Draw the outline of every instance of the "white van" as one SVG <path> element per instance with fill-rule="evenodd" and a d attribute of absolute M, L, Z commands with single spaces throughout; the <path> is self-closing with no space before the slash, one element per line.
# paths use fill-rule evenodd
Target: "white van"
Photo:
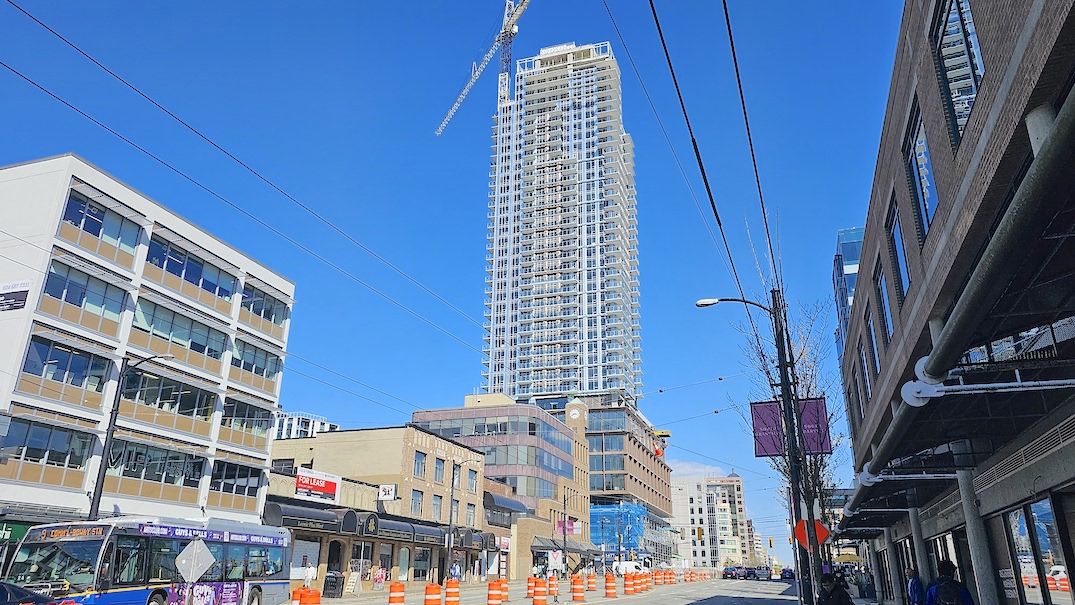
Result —
<path fill-rule="evenodd" d="M 617 575 L 621 576 L 627 573 L 644 573 L 650 571 L 640 563 L 635 561 L 625 561 L 623 562 L 615 562 L 613 565 L 613 572 Z"/>

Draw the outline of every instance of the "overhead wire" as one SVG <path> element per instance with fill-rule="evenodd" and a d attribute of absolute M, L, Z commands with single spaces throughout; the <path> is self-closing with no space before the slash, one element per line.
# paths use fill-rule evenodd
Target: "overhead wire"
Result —
<path fill-rule="evenodd" d="M 482 353 L 480 349 L 443 327 L 422 315 L 333 262 L 215 191 L 160 157 L 151 152 L 85 112 L 6 63 L 0 60 L 0 66 L 6 69 L 28 83 L 139 151 L 181 177 L 291 244 L 397 307 L 475 352 Z"/>
<path fill-rule="evenodd" d="M 734 263 L 733 257 L 719 213 L 698 144 L 691 124 L 690 119 L 666 41 L 653 0 L 649 0 L 649 5 L 662 47 L 691 141 L 695 157 L 705 188 L 712 212 L 721 234 L 733 278 L 741 299 L 746 299 L 746 295 Z M 761 337 L 749 305 L 744 301 L 743 306 L 753 333 L 759 347 L 761 349 Z"/>
<path fill-rule="evenodd" d="M 104 65 L 85 51 L 12 0 L 7 0 L 11 5 L 111 76 L 173 119 L 194 134 L 213 147 L 299 207 L 307 213 L 398 274 L 477 326 L 481 326 L 481 323 L 394 264 L 364 244 L 306 204 L 297 199 L 261 173 L 155 100 L 140 89 Z"/>
<path fill-rule="evenodd" d="M 619 40 L 624 49 L 625 53 L 660 129 L 683 179 L 715 247 L 720 258 L 730 273 L 732 270 L 725 255 L 718 242 L 710 224 L 706 218 L 699 199 L 672 142 L 668 132 L 637 66 L 625 40 L 606 0 L 602 0 L 604 6 Z"/>

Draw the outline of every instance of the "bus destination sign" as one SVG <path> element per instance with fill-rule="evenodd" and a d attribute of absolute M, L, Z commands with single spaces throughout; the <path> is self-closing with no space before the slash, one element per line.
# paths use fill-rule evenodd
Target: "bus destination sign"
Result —
<path fill-rule="evenodd" d="M 55 540 L 92 538 L 103 537 L 107 526 L 101 525 L 74 525 L 50 526 L 39 529 L 32 529 L 26 533 L 26 541 L 40 542 Z"/>

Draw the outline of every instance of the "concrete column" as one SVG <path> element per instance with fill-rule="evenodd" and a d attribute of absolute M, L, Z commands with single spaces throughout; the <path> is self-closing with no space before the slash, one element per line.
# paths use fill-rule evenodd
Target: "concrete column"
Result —
<path fill-rule="evenodd" d="M 873 581 L 876 591 L 876 598 L 879 603 L 881 602 L 882 581 L 880 559 L 876 546 L 875 540 L 867 540 L 868 553 Z"/>
<path fill-rule="evenodd" d="M 981 605 L 1000 605 L 998 592 L 985 525 L 979 511 L 973 484 L 973 472 L 967 468 L 956 471 L 965 521 L 972 566 L 977 571 L 974 575 L 977 592 L 977 602 Z"/>
<path fill-rule="evenodd" d="M 886 527 L 884 533 L 884 537 L 886 548 L 886 555 L 888 566 L 890 580 L 892 584 L 894 603 L 903 603 L 903 587 L 905 580 L 900 564 L 895 545 L 893 536 L 894 532 L 891 527 Z"/>
<path fill-rule="evenodd" d="M 1052 130 L 1055 119 L 1057 114 L 1055 109 L 1051 103 L 1045 103 L 1035 108 L 1028 113 L 1025 119 L 1025 123 L 1027 131 L 1032 147 L 1033 154 L 1037 155 L 1042 144 Z"/>
<path fill-rule="evenodd" d="M 932 571 L 929 566 L 929 562 L 921 524 L 920 511 L 918 507 L 911 507 L 909 510 L 909 520 L 912 531 L 912 537 L 915 554 L 915 564 L 924 586 L 928 586 L 932 578 Z"/>

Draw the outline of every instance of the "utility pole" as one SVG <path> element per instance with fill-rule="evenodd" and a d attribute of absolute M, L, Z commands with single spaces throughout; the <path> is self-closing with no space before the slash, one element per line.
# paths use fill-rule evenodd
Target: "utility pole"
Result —
<path fill-rule="evenodd" d="M 791 509 L 794 527 L 802 517 L 800 503 L 802 497 L 801 482 L 802 462 L 799 455 L 798 436 L 799 431 L 797 406 L 792 391 L 787 354 L 787 341 L 784 322 L 784 303 L 780 289 L 774 288 L 771 292 L 772 304 L 771 313 L 774 329 L 774 339 L 777 351 L 780 382 L 781 399 L 784 415 L 789 474 L 789 481 L 791 489 Z M 811 577 L 812 569 L 809 551 L 800 545 L 795 548 L 797 559 L 796 565 L 800 589 L 800 601 L 806 605 L 814 605 Z M 807 523 L 808 532 L 813 531 L 812 523 Z"/>

